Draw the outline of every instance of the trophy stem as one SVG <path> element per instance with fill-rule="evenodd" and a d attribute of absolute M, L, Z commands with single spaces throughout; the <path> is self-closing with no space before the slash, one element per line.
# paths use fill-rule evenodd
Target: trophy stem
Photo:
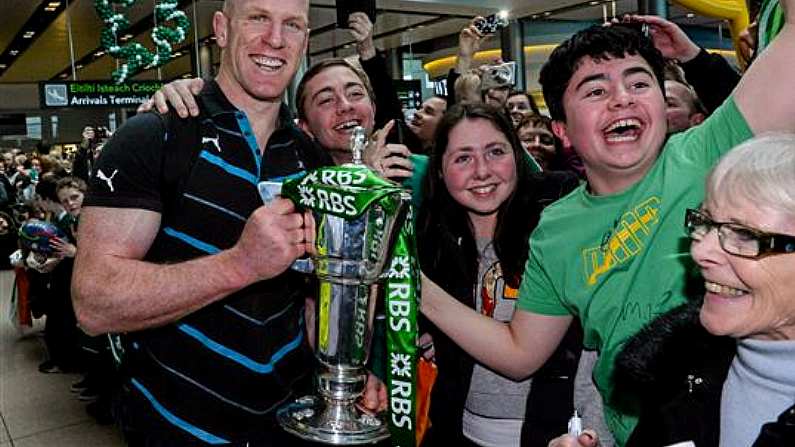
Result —
<path fill-rule="evenodd" d="M 318 380 L 317 385 L 321 396 L 330 404 L 341 405 L 352 404 L 363 392 L 365 387 L 367 376 L 364 368 L 355 368 L 345 369 L 326 365 L 322 365 L 317 375 Z"/>
<path fill-rule="evenodd" d="M 371 340 L 376 288 L 371 284 L 343 284 L 321 280 L 321 293 L 319 298 L 316 349 L 318 368 L 316 372 L 317 396 L 305 396 L 280 409 L 277 414 L 278 420 L 285 430 L 303 439 L 335 445 L 350 445 L 375 443 L 389 437 L 389 431 L 383 415 L 374 415 L 361 410 L 354 404 L 364 391 L 368 374 L 364 367 L 367 360 Z"/>

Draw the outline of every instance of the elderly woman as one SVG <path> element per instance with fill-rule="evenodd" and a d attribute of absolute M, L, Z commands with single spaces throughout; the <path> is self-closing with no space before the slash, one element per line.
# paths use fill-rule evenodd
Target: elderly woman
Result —
<path fill-rule="evenodd" d="M 795 446 L 795 135 L 770 135 L 754 139 L 736 148 L 720 161 L 707 179 L 705 201 L 699 209 L 688 210 L 685 217 L 685 231 L 692 240 L 691 254 L 701 273 L 705 291 L 703 298 L 675 309 L 655 320 L 629 341 L 617 361 L 616 381 L 624 392 L 639 393 L 642 397 L 639 422 L 626 446 L 654 446 L 683 445 L 732 447 L 737 446 Z M 572 437 L 562 437 L 551 444 L 558 446 L 578 445 Z M 593 445 L 593 439 L 581 435 L 579 445 Z"/>

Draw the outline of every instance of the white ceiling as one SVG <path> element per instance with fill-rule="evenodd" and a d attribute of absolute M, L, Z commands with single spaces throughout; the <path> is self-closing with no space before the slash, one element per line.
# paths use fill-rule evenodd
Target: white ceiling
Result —
<path fill-rule="evenodd" d="M 416 44 L 442 36 L 455 35 L 475 14 L 488 14 L 504 9 L 509 11 L 513 17 L 528 17 L 549 10 L 557 10 L 575 5 L 588 5 L 585 0 L 413 0 L 377 0 L 379 15 L 375 27 L 376 45 L 381 48 L 392 48 L 409 44 Z M 68 25 L 71 19 L 73 53 L 76 61 L 86 58 L 85 66 L 77 71 L 78 79 L 106 79 L 115 67 L 115 61 L 107 56 L 95 57 L 89 56 L 99 50 L 100 33 L 103 26 L 95 13 L 93 0 L 70 0 L 68 9 L 60 14 L 0 76 L 0 83 L 16 83 L 49 80 L 70 67 L 71 55 L 69 40 Z M 310 42 L 310 54 L 320 57 L 335 51 L 340 56 L 354 51 L 343 47 L 353 41 L 347 30 L 334 29 L 336 14 L 334 8 L 335 0 L 311 0 L 310 21 L 313 32 Z M 0 52 L 3 52 L 42 0 L 1 0 L 0 5 L 0 16 L 4 25 L 0 29 Z M 222 0 L 189 0 L 185 12 L 197 27 L 191 30 L 191 38 L 203 39 L 209 37 L 212 12 L 220 7 Z M 599 20 L 602 16 L 601 5 L 555 14 L 551 19 L 578 20 Z M 184 56 L 176 59 L 160 70 L 162 79 L 170 79 L 191 71 L 190 57 Z M 125 13 L 133 25 L 150 14 L 155 0 L 140 0 Z M 677 7 L 671 7 L 671 16 L 681 22 L 708 25 L 714 23 L 714 19 L 698 18 L 686 18 L 687 11 Z M 637 0 L 616 0 L 616 13 L 633 12 L 637 6 Z M 134 39 L 152 48 L 147 31 Z M 157 78 L 157 70 L 152 70 L 138 76 L 139 80 Z M 193 42 L 188 42 L 186 53 L 194 50 Z M 608 9 L 612 13 L 612 3 Z"/>

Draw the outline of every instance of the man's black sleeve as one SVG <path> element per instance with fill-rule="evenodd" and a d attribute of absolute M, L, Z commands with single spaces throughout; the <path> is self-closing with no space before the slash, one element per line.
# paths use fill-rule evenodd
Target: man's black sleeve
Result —
<path fill-rule="evenodd" d="M 717 54 L 710 54 L 703 47 L 694 59 L 681 64 L 687 80 L 694 88 L 699 98 L 707 109 L 710 114 L 728 98 L 740 80 L 740 74 L 721 56 Z"/>
<path fill-rule="evenodd" d="M 164 150 L 177 150 L 168 147 L 166 131 L 163 120 L 159 115 L 152 113 L 138 114 L 130 119 L 114 133 L 112 138 L 106 143 L 89 181 L 89 189 L 84 206 L 91 206 L 144 209 L 162 213 L 161 189 L 164 176 L 162 170 Z"/>
<path fill-rule="evenodd" d="M 369 79 L 375 95 L 376 112 L 375 119 L 375 128 L 381 128 L 389 121 L 393 119 L 403 119 L 402 106 L 399 99 L 386 65 L 386 60 L 380 53 L 368 60 L 360 60 L 361 65 Z"/>

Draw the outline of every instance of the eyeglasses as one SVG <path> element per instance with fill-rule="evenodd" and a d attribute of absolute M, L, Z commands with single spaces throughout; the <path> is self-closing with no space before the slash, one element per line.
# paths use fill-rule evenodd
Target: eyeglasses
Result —
<path fill-rule="evenodd" d="M 685 231 L 690 238 L 696 241 L 700 241 L 715 227 L 718 232 L 718 238 L 721 248 L 729 254 L 752 259 L 759 259 L 770 255 L 791 253 L 795 252 L 795 236 L 780 234 L 766 233 L 740 224 L 729 222 L 716 222 L 700 211 L 687 208 L 685 216 Z"/>

